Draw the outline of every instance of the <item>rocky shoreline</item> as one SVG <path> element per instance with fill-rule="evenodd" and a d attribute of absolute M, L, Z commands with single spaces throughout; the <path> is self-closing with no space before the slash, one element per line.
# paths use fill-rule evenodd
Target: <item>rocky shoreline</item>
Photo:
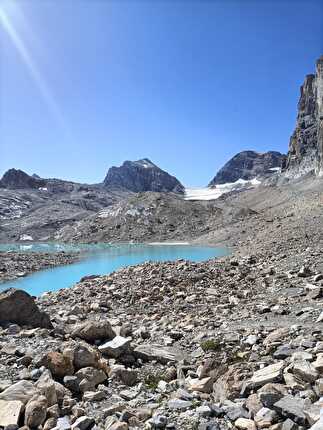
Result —
<path fill-rule="evenodd" d="M 70 289 L 46 294 L 36 299 L 39 315 L 49 315 L 50 323 L 39 316 L 23 323 L 18 319 L 21 313 L 14 303 L 11 313 L 11 321 L 3 323 L 0 332 L 0 426 L 6 428 L 8 423 L 47 430 L 88 429 L 126 430 L 131 429 L 231 429 L 252 430 L 268 428 L 274 430 L 321 429 L 320 415 L 323 373 L 322 295 L 323 285 L 323 254 L 321 240 L 315 229 L 299 234 L 299 240 L 293 243 L 293 229 L 286 228 L 286 240 L 273 248 L 274 237 L 257 255 L 245 255 L 246 248 L 240 247 L 232 257 L 198 263 L 183 261 L 164 263 L 149 263 L 123 269 L 106 276 L 85 278 Z M 32 306 L 28 298 L 22 298 L 23 310 Z M 0 304 L 9 299 L 1 294 Z"/>
<path fill-rule="evenodd" d="M 80 254 L 76 252 L 74 253 L 68 253 L 63 251 L 59 252 L 46 253 L 26 252 L 21 251 L 17 252 L 9 251 L 11 252 L 0 252 L 0 287 L 1 283 L 19 278 L 40 270 L 62 265 L 70 264 L 76 261 L 80 258 Z"/>

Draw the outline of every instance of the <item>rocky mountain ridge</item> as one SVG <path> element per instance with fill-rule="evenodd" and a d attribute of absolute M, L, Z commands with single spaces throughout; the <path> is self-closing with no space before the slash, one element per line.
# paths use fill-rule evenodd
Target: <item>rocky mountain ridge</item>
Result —
<path fill-rule="evenodd" d="M 316 73 L 307 75 L 303 84 L 300 90 L 300 96 L 298 104 L 298 112 L 295 130 L 290 139 L 289 148 L 286 163 L 284 167 L 284 176 L 288 178 L 293 179 L 300 177 L 309 173 L 313 173 L 318 176 L 323 176 L 323 56 L 321 56 L 316 63 Z"/>
<path fill-rule="evenodd" d="M 245 180 L 251 180 L 256 178 L 263 179 L 269 177 L 275 172 L 279 171 L 285 161 L 286 156 L 280 152 L 272 151 L 261 153 L 253 151 L 242 151 L 230 159 L 218 172 L 209 184 L 209 187 L 213 187 L 217 185 L 228 183 L 233 183 L 240 179 Z"/>
<path fill-rule="evenodd" d="M 173 192 L 184 193 L 184 186 L 173 176 L 164 171 L 154 164 L 149 159 L 145 158 L 137 161 L 126 161 L 119 167 L 111 167 L 108 172 L 105 179 L 104 178 L 103 186 L 110 189 L 120 189 L 135 192 L 135 193 L 148 191 L 159 192 Z"/>
<path fill-rule="evenodd" d="M 40 178 L 29 175 L 23 171 L 18 169 L 12 168 L 5 172 L 0 182 L 0 187 L 11 189 L 38 189 L 46 186 L 46 181 Z"/>

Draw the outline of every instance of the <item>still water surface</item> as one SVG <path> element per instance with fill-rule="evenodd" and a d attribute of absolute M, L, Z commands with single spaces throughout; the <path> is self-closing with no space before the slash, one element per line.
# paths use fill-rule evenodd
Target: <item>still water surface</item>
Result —
<path fill-rule="evenodd" d="M 58 244 L 45 243 L 41 244 L 24 245 L 14 244 L 0 244 L 0 251 L 16 251 L 33 252 L 82 251 L 82 257 L 80 261 L 68 265 L 55 267 L 38 272 L 16 280 L 0 284 L 0 290 L 11 287 L 22 289 L 33 295 L 37 296 L 47 291 L 55 291 L 62 288 L 67 288 L 79 281 L 81 277 L 89 275 L 98 275 L 107 274 L 126 266 L 139 264 L 148 261 L 173 261 L 179 259 L 185 259 L 197 262 L 207 260 L 211 258 L 223 256 L 229 254 L 228 249 L 202 246 L 179 245 L 131 245 L 133 244 L 121 245 L 98 244 L 92 245 L 64 245 Z"/>

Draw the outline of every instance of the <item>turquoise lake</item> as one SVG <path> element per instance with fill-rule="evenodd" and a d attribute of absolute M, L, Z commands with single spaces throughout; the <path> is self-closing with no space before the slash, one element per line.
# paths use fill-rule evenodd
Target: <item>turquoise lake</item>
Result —
<path fill-rule="evenodd" d="M 84 276 L 108 274 L 118 269 L 126 266 L 138 264 L 149 261 L 172 261 L 180 259 L 184 259 L 198 262 L 230 254 L 228 249 L 202 246 L 180 245 L 137 245 L 133 244 L 121 245 L 98 244 L 92 245 L 70 245 L 52 244 L 41 244 L 24 245 L 16 244 L 0 244 L 0 251 L 48 252 L 67 251 L 65 252 L 78 251 L 82 251 L 82 256 L 80 261 L 68 265 L 55 267 L 50 269 L 43 270 L 18 279 L 0 284 L 0 291 L 7 288 L 12 287 L 25 290 L 30 294 L 37 296 L 48 291 L 55 291 L 64 288 L 70 287 L 77 282 Z"/>

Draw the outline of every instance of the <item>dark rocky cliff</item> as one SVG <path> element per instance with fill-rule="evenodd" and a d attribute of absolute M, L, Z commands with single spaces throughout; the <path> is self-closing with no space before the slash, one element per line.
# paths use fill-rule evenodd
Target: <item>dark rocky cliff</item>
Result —
<path fill-rule="evenodd" d="M 21 170 L 12 168 L 5 173 L 0 181 L 0 186 L 4 188 L 13 189 L 31 189 L 38 188 L 46 186 L 46 181 L 29 175 Z"/>
<path fill-rule="evenodd" d="M 285 159 L 286 156 L 278 152 L 272 151 L 264 153 L 260 153 L 253 151 L 244 151 L 237 154 L 224 165 L 219 171 L 209 184 L 210 188 L 219 184 L 230 183 L 237 181 L 239 179 L 250 180 L 259 177 L 264 177 L 272 175 L 276 170 L 270 170 L 280 168 Z"/>
<path fill-rule="evenodd" d="M 311 173 L 319 176 L 323 174 L 323 56 L 321 56 L 316 64 L 316 73 L 307 75 L 304 82 L 300 90 L 300 98 L 298 104 L 298 112 L 295 130 L 290 139 L 289 148 L 286 163 L 283 170 L 286 177 L 295 178 Z"/>
<path fill-rule="evenodd" d="M 147 191 L 162 192 L 172 192 L 183 193 L 184 189 L 183 185 L 173 176 L 162 170 L 148 159 L 144 159 L 136 161 L 126 161 L 119 167 L 111 167 L 109 170 L 103 183 L 104 187 L 111 189 L 118 189 L 135 192 L 143 192 Z"/>

